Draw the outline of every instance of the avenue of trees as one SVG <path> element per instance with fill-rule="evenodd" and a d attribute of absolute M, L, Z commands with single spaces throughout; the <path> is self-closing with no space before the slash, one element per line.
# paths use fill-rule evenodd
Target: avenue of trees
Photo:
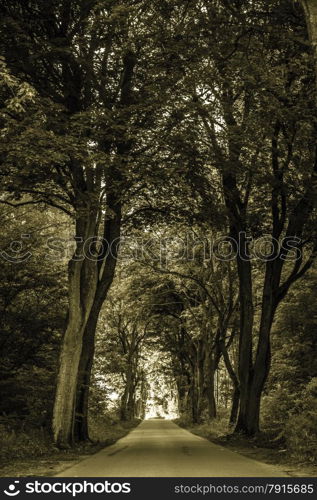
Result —
<path fill-rule="evenodd" d="M 144 417 L 154 396 L 159 412 L 168 414 L 174 401 L 179 417 L 186 423 L 212 422 L 224 416 L 228 425 L 225 431 L 252 437 L 267 429 L 298 447 L 298 431 L 316 443 L 317 393 L 316 338 L 317 170 L 317 6 L 314 0 L 182 0 L 166 1 L 124 0 L 56 0 L 0 1 L 2 11 L 0 49 L 0 142 L 1 176 L 0 210 L 2 221 L 0 308 L 1 425 L 5 428 L 42 428 L 60 449 L 90 440 L 89 423 L 100 413 L 126 421 Z"/>

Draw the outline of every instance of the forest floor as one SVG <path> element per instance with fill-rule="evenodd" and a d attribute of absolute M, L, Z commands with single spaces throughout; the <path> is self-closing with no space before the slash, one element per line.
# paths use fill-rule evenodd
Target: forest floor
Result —
<path fill-rule="evenodd" d="M 249 440 L 242 436 L 235 436 L 226 434 L 224 423 L 220 420 L 215 422 L 215 424 L 191 424 L 185 423 L 177 419 L 175 422 L 180 426 L 185 428 L 194 434 L 207 439 L 214 443 L 245 456 L 268 464 L 283 466 L 284 470 L 291 476 L 298 477 L 317 477 L 317 466 L 299 458 L 291 456 L 281 444 L 273 439 L 269 434 L 264 433 L 260 437 Z"/>
<path fill-rule="evenodd" d="M 136 420 L 125 422 L 116 422 L 111 425 L 106 425 L 101 429 L 94 428 L 93 438 L 99 437 L 98 442 L 77 446 L 68 450 L 59 450 L 53 447 L 47 446 L 47 450 L 43 449 L 37 454 L 33 452 L 28 456 L 27 449 L 24 450 L 23 456 L 19 456 L 19 449 L 14 457 L 14 448 L 18 447 L 19 439 L 12 443 L 10 457 L 5 457 L 1 452 L 0 461 L 0 477 L 15 477 L 54 476 L 66 468 L 70 467 L 96 453 L 100 450 L 115 443 L 119 439 L 129 433 L 131 429 L 137 426 L 141 420 L 135 419 Z M 102 424 L 98 422 L 98 428 Z"/>

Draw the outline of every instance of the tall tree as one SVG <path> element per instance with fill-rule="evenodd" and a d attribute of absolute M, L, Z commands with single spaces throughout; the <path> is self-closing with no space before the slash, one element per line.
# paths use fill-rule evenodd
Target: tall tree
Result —
<path fill-rule="evenodd" d="M 315 108 L 315 101 L 310 58 L 306 46 L 300 42 L 306 35 L 301 13 L 285 2 L 251 2 L 242 0 L 237 2 L 218 1 L 193 4 L 192 23 L 188 22 L 185 36 L 192 37 L 193 43 L 188 50 L 189 63 L 183 62 L 186 74 L 180 85 L 179 104 L 182 110 L 182 128 L 186 122 L 200 131 L 200 137 L 192 146 L 189 137 L 185 139 L 187 147 L 182 150 L 197 172 L 193 188 L 201 198 L 212 200 L 214 193 L 222 192 L 223 199 L 218 199 L 218 214 L 222 210 L 228 225 L 228 235 L 236 261 L 240 293 L 240 346 L 239 363 L 240 409 L 236 430 L 252 435 L 258 432 L 261 395 L 270 367 L 270 332 L 277 308 L 294 282 L 302 277 L 311 266 L 316 256 L 316 236 L 314 225 L 316 210 L 316 177 Z M 262 252 L 256 257 L 263 265 L 255 264 L 249 240 L 266 236 L 270 249 L 268 253 Z M 259 322 L 254 308 L 255 276 L 259 271 L 262 276 L 262 291 L 261 316 Z M 208 212 L 203 201 L 200 209 L 212 228 L 216 222 L 212 202 Z M 293 264 L 288 263 L 293 255 Z"/>
<path fill-rule="evenodd" d="M 75 234 L 75 250 L 68 267 L 69 297 L 68 322 L 62 345 L 54 411 L 53 426 L 54 439 L 61 447 L 73 441 L 76 394 L 79 394 L 79 409 L 86 402 L 81 389 L 87 383 L 78 383 L 78 372 L 89 376 L 93 352 L 94 334 L 99 312 L 113 278 L 116 263 L 123 211 L 129 211 L 135 194 L 142 199 L 142 192 L 149 190 L 144 180 L 152 164 L 145 158 L 138 164 L 138 160 L 147 150 L 147 139 L 151 135 L 143 132 L 151 128 L 158 105 L 158 76 L 162 77 L 156 64 L 158 53 L 155 43 L 157 14 L 146 3 L 129 1 L 92 2 L 54 1 L 49 3 L 38 0 L 26 3 L 21 1 L 1 2 L 4 15 L 2 23 L 2 50 L 11 71 L 16 77 L 31 84 L 35 89 L 34 111 L 22 121 L 13 115 L 3 141 L 3 163 L 7 173 L 5 188 L 9 194 L 5 202 L 17 205 L 36 201 L 57 207 L 73 217 Z"/>

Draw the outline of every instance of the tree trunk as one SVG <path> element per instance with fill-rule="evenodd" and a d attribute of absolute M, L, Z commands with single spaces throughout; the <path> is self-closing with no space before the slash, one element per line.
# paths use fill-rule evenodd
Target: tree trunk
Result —
<path fill-rule="evenodd" d="M 240 390 L 239 381 L 232 364 L 229 355 L 227 347 L 223 339 L 219 344 L 223 357 L 224 362 L 229 375 L 233 386 L 232 403 L 230 416 L 229 423 L 231 425 L 235 425 L 237 418 L 239 409 L 240 397 Z"/>
<path fill-rule="evenodd" d="M 214 385 L 215 369 L 213 372 L 209 374 L 208 380 L 209 380 L 208 388 L 206 388 L 206 393 L 208 404 L 208 415 L 210 419 L 215 419 L 217 415 L 217 409 L 215 397 L 215 389 Z"/>
<path fill-rule="evenodd" d="M 191 411 L 192 421 L 194 423 L 199 423 L 198 407 L 199 405 L 198 401 L 199 399 L 198 383 L 197 376 L 197 370 L 196 363 L 194 363 L 192 367 L 191 385 L 190 390 Z"/>
<path fill-rule="evenodd" d="M 235 386 L 233 391 L 231 411 L 229 421 L 229 425 L 235 425 L 237 418 L 239 409 L 240 397 L 240 390 L 239 386 Z"/>
<path fill-rule="evenodd" d="M 62 448 L 69 446 L 73 443 L 73 424 L 77 378 L 78 368 L 81 351 L 81 326 L 80 321 L 68 325 L 65 335 L 65 340 L 63 344 L 59 362 L 59 369 L 53 414 L 53 434 L 55 443 Z"/>
<path fill-rule="evenodd" d="M 120 420 L 122 421 L 126 421 L 127 419 L 127 411 L 128 393 L 128 386 L 126 385 L 124 389 L 124 390 L 123 394 L 121 398 L 120 411 Z"/>
<path fill-rule="evenodd" d="M 95 347 L 95 336 L 99 312 L 95 310 L 94 304 L 83 335 L 83 343 L 79 366 L 75 415 L 74 434 L 74 440 L 77 442 L 89 440 L 88 415 L 89 393 L 90 390 L 91 374 L 93 363 Z"/>
<path fill-rule="evenodd" d="M 99 265 L 99 274 L 101 274 L 88 320 L 84 331 L 80 361 L 77 387 L 76 408 L 75 412 L 76 416 L 74 431 L 74 436 L 76 441 L 82 441 L 89 440 L 88 415 L 89 393 L 95 346 L 95 338 L 97 325 L 100 312 L 114 278 L 119 247 L 119 242 L 121 231 L 121 203 L 117 200 L 116 195 L 108 195 L 107 205 L 115 216 L 111 219 L 105 221 L 104 237 L 108 247 L 108 250 L 103 261 L 101 261 L 102 266 Z M 117 242 L 116 247 L 112 245 Z"/>
<path fill-rule="evenodd" d="M 272 269 L 271 267 L 266 276 L 264 287 L 262 306 L 262 310 L 257 351 L 254 366 L 254 371 L 252 379 L 252 383 L 250 389 L 249 403 L 247 419 L 247 431 L 249 435 L 254 435 L 259 432 L 260 405 L 262 392 L 270 370 L 270 360 L 271 356 L 270 347 L 270 336 L 274 315 L 276 308 L 276 304 L 273 297 L 271 281 L 272 275 Z"/>
<path fill-rule="evenodd" d="M 57 445 L 61 447 L 67 447 L 73 443 L 73 437 L 76 393 L 79 363 L 81 354 L 84 331 L 93 301 L 96 284 L 96 267 L 94 262 L 87 260 L 76 260 L 74 257 L 69 263 L 69 300 L 68 323 L 63 339 L 59 361 L 59 369 L 55 397 L 52 426 L 54 440 Z"/>
<path fill-rule="evenodd" d="M 239 366 L 238 370 L 239 374 L 240 398 L 240 402 L 239 413 L 235 431 L 248 434 L 248 415 L 250 392 L 253 372 L 252 365 L 252 347 L 253 325 L 254 316 L 252 290 L 251 264 L 249 260 L 243 261 L 238 257 L 237 261 L 239 278 L 240 310 L 240 327 L 239 350 Z"/>
<path fill-rule="evenodd" d="M 211 352 L 208 356 L 206 370 L 207 368 L 206 382 L 206 386 L 205 388 L 208 406 L 208 418 L 212 419 L 216 418 L 217 414 L 217 408 L 215 396 L 215 375 L 218 365 L 220 358 L 220 356 L 218 361 L 215 357 L 215 353 Z"/>
<path fill-rule="evenodd" d="M 132 380 L 132 382 L 129 389 L 127 407 L 127 420 L 132 420 L 135 416 L 135 385 Z"/>
<path fill-rule="evenodd" d="M 126 383 L 123 394 L 121 400 L 120 414 L 120 418 L 123 422 L 131 419 L 131 412 L 133 412 L 134 398 L 134 390 L 132 370 L 129 366 L 126 375 Z"/>
<path fill-rule="evenodd" d="M 197 378 L 197 418 L 198 422 L 201 422 L 204 411 L 206 407 L 205 388 L 205 372 L 204 368 L 205 362 L 205 347 L 203 339 L 198 342 L 197 351 L 197 358 L 196 362 L 197 364 L 196 368 Z"/>
<path fill-rule="evenodd" d="M 237 429 L 251 436 L 255 435 L 259 432 L 260 406 L 262 392 L 270 370 L 270 335 L 274 316 L 278 303 L 274 293 L 278 285 L 279 277 L 279 273 L 277 272 L 276 261 L 272 262 L 267 262 L 263 290 L 259 335 L 255 359 L 252 371 L 249 378 L 249 383 L 247 388 L 243 387 L 244 391 L 243 395 L 244 399 L 247 403 L 244 410 L 243 419 L 241 419 L 242 389 L 241 380 L 240 385 L 241 396 L 240 403 L 240 411 L 237 425 Z"/>
<path fill-rule="evenodd" d="M 189 399 L 189 392 L 188 388 L 190 387 L 189 376 L 190 375 L 181 375 L 178 379 L 177 383 L 178 399 L 178 407 L 179 415 L 182 419 L 182 417 L 189 418 L 187 417 L 193 418 L 190 414 L 191 410 L 191 405 Z"/>

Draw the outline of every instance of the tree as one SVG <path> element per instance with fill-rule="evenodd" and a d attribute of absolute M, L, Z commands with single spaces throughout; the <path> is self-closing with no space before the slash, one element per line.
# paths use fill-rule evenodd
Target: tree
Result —
<path fill-rule="evenodd" d="M 172 365 L 177 383 L 180 414 L 196 423 L 207 417 L 215 419 L 217 412 L 215 397 L 215 377 L 222 355 L 235 388 L 233 409 L 231 419 L 235 420 L 239 396 L 239 389 L 236 376 L 233 369 L 228 352 L 237 332 L 236 322 L 237 304 L 236 282 L 232 264 L 216 258 L 213 252 L 213 239 L 219 239 L 219 234 L 208 234 L 206 226 L 195 226 L 189 229 L 186 225 L 177 226 L 177 237 L 174 227 L 156 227 L 157 234 L 165 237 L 155 240 L 155 232 L 148 236 L 152 244 L 150 257 L 145 255 L 140 263 L 151 272 L 150 276 L 145 275 L 144 279 L 148 289 L 153 292 L 146 292 L 151 298 L 152 308 L 158 328 L 162 331 L 162 344 L 165 350 L 171 354 Z M 139 274 L 144 274 L 144 270 L 140 269 Z"/>
<path fill-rule="evenodd" d="M 258 432 L 261 395 L 270 367 L 270 332 L 277 308 L 294 282 L 302 277 L 311 266 L 316 256 L 316 235 L 314 229 L 316 189 L 315 118 L 311 111 L 315 106 L 314 90 L 311 84 L 311 61 L 305 45 L 298 42 L 296 36 L 305 39 L 306 34 L 300 14 L 287 3 L 253 2 L 243 1 L 230 4 L 225 1 L 193 4 L 192 23 L 188 23 L 186 35 L 199 40 L 187 50 L 189 62 L 184 63 L 186 76 L 180 85 L 179 96 L 183 122 L 198 129 L 201 137 L 191 145 L 183 152 L 196 170 L 196 182 L 194 188 L 198 196 L 211 199 L 214 192 L 222 192 L 223 199 L 217 199 L 218 206 L 228 223 L 228 240 L 232 245 L 232 251 L 236 258 L 240 295 L 240 347 L 239 364 L 240 408 L 236 430 L 252 435 Z M 250 250 L 250 240 L 265 236 L 271 249 L 268 255 L 259 256 L 265 262 L 263 266 L 254 265 Z M 258 324 L 254 308 L 254 294 L 255 274 L 258 270 L 263 275 L 261 316 Z M 215 224 L 210 215 L 213 210 L 204 213 L 205 205 L 202 201 L 201 207 L 202 213 L 211 226 Z M 293 255 L 293 267 L 286 261 Z M 223 223 L 221 216 L 218 223 Z"/>
<path fill-rule="evenodd" d="M 131 1 L 113 2 L 50 2 L 38 0 L 30 3 L 3 1 L 2 47 L 7 63 L 15 77 L 31 83 L 37 92 L 33 112 L 23 122 L 14 115 L 3 139 L 4 165 L 8 172 L 5 187 L 10 196 L 4 201 L 15 205 L 37 201 L 57 207 L 73 217 L 75 237 L 75 251 L 69 262 L 69 297 L 68 322 L 62 345 L 53 419 L 54 440 L 62 446 L 72 442 L 77 391 L 80 410 L 86 407 L 87 393 L 83 388 L 88 386 L 93 350 L 95 330 L 99 312 L 113 279 L 121 229 L 123 207 L 126 212 L 135 194 L 142 200 L 142 193 L 148 189 L 143 180 L 149 166 L 146 160 L 138 164 L 138 159 L 147 149 L 147 138 L 152 139 L 144 131 L 151 128 L 159 103 L 157 87 L 162 78 L 155 65 L 157 54 L 155 47 L 156 14 L 141 3 Z M 86 437 L 86 428 L 77 428 L 79 437 Z M 83 376 L 77 390 L 79 370 Z M 145 59 L 144 52 L 154 57 Z"/>

